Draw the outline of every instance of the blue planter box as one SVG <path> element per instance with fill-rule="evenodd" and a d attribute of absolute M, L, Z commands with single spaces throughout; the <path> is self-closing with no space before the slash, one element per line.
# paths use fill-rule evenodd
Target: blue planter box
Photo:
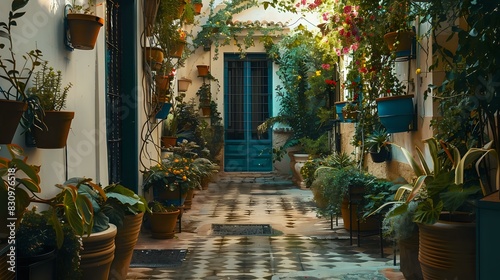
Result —
<path fill-rule="evenodd" d="M 384 97 L 376 99 L 379 117 L 381 122 L 389 133 L 405 132 L 410 130 L 410 125 L 413 121 L 414 117 L 414 112 L 413 95 L 403 95 L 399 96 Z"/>

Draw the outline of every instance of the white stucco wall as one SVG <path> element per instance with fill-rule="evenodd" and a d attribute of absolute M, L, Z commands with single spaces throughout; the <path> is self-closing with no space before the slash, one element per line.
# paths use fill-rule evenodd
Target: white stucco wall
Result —
<path fill-rule="evenodd" d="M 52 185 L 64 182 L 65 177 L 86 176 L 104 184 L 108 182 L 107 169 L 105 122 L 105 75 L 104 52 L 105 48 L 104 33 L 102 27 L 94 50 L 86 51 L 78 50 L 68 51 L 63 44 L 63 19 L 65 2 L 61 0 L 31 0 L 26 7 L 21 10 L 27 13 L 17 20 L 18 26 L 13 28 L 14 37 L 14 49 L 20 64 L 23 54 L 38 47 L 43 53 L 43 59 L 49 61 L 49 65 L 62 72 L 63 86 L 70 82 L 74 84 L 68 95 L 66 110 L 75 112 L 67 144 L 67 155 L 64 149 L 46 150 L 34 148 L 26 148 L 29 163 L 41 166 L 40 174 L 42 182 L 43 196 L 50 196 L 57 193 L 57 189 Z M 0 21 L 7 21 L 12 1 L 0 1 Z M 20 135 L 21 129 L 19 127 L 13 143 L 25 146 L 24 135 Z M 96 11 L 98 16 L 104 17 L 104 5 L 98 5 Z M 0 53 L 4 57 L 9 54 L 4 48 Z M 0 85 L 5 85 L 5 81 L 0 81 Z M 67 165 L 67 174 L 65 174 L 65 165 Z M 3 154 L 6 148 L 2 147 Z"/>

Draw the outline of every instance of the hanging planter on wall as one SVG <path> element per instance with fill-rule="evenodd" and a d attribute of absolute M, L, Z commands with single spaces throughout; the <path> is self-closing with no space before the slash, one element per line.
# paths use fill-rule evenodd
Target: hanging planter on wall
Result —
<path fill-rule="evenodd" d="M 46 111 L 43 119 L 46 129 L 41 130 L 36 128 L 32 129 L 36 145 L 37 148 L 50 149 L 54 149 L 65 148 L 70 129 L 72 120 L 74 117 L 74 112 L 64 111 Z"/>
<path fill-rule="evenodd" d="M 201 12 L 203 5 L 201 2 L 193 2 L 193 6 L 194 14 L 196 15 L 200 15 L 201 13 Z"/>
<path fill-rule="evenodd" d="M 401 95 L 397 96 L 394 96 L 378 98 L 376 99 L 379 117 L 382 124 L 386 129 L 387 132 L 390 133 L 405 132 L 410 130 L 410 126 L 413 122 L 414 116 L 414 112 L 413 95 Z"/>
<path fill-rule="evenodd" d="M 208 76 L 209 70 L 209 66 L 207 65 L 197 65 L 198 75 L 200 77 L 204 77 Z"/>
<path fill-rule="evenodd" d="M 143 50 L 145 54 L 145 58 L 147 63 L 150 67 L 153 70 L 157 71 L 161 70 L 162 65 L 164 60 L 164 53 L 162 49 L 158 47 L 144 47 Z"/>
<path fill-rule="evenodd" d="M 346 101 L 343 101 L 339 102 L 334 102 L 335 106 L 337 117 L 342 123 L 344 120 L 343 114 L 343 110 L 342 110 L 344 106 L 345 106 L 347 102 Z"/>
<path fill-rule="evenodd" d="M 93 50 L 100 30 L 104 23 L 104 19 L 94 15 L 89 14 L 75 13 L 70 12 L 72 8 L 71 5 L 66 5 L 65 12 L 65 41 L 67 48 L 71 50 L 75 49 L 86 50 Z"/>
<path fill-rule="evenodd" d="M 192 82 L 190 79 L 184 78 L 182 78 L 178 80 L 178 91 L 181 92 L 186 92 L 188 90 L 189 86 Z"/>
<path fill-rule="evenodd" d="M 18 101 L 9 100 L 5 100 L 1 99 L 0 102 L 0 144 L 10 144 L 13 138 L 24 111 L 26 111 L 27 107 L 27 103 L 22 102 Z"/>
<path fill-rule="evenodd" d="M 184 47 L 185 49 L 186 42 L 184 41 L 178 41 L 178 42 L 174 44 L 173 48 L 171 49 L 169 53 L 171 58 L 181 58 L 183 53 Z"/>
<path fill-rule="evenodd" d="M 384 35 L 384 40 L 388 47 L 390 51 L 394 51 L 397 57 L 413 56 L 415 53 L 415 33 L 411 31 L 397 31 L 393 32 L 390 32 Z"/>
<path fill-rule="evenodd" d="M 170 111 L 171 107 L 172 109 L 172 104 L 170 103 L 164 103 L 162 106 L 161 110 L 156 114 L 155 118 L 157 119 L 161 119 L 161 120 L 165 119 L 168 115 Z"/>
<path fill-rule="evenodd" d="M 164 94 L 166 94 L 170 88 L 171 76 L 165 75 L 161 75 L 157 74 L 156 76 L 155 74 L 155 80 L 157 93 Z"/>

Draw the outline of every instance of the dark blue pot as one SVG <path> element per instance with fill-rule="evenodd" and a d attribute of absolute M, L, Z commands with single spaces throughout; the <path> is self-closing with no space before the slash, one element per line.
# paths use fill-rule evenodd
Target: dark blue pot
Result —
<path fill-rule="evenodd" d="M 156 115 L 156 119 L 162 119 L 162 120 L 166 118 L 167 117 L 169 113 L 171 108 L 172 108 L 172 104 L 170 103 L 164 103 L 163 107 L 162 108 Z"/>
<path fill-rule="evenodd" d="M 414 116 L 414 112 L 413 95 L 403 95 L 399 96 L 384 97 L 376 99 L 378 111 L 379 118 L 381 122 L 386 129 L 388 133 L 406 132 L 410 130 L 410 125 L 413 121 Z"/>

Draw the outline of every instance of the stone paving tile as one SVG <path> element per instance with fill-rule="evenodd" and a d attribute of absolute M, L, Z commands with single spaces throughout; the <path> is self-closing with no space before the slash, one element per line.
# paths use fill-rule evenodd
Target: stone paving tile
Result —
<path fill-rule="evenodd" d="M 287 180 L 272 174 L 243 173 L 220 175 L 217 183 L 211 183 L 208 190 L 197 191 L 193 200 L 192 209 L 186 211 L 182 218 L 182 232 L 176 234 L 175 238 L 167 240 L 152 239 L 146 229 L 142 230 L 136 249 L 152 248 L 157 249 L 187 249 L 188 252 L 182 266 L 175 268 L 130 268 L 127 279 L 208 279 L 271 279 L 275 280 L 290 279 L 349 279 L 363 267 L 365 275 L 377 275 L 380 268 L 390 268 L 397 271 L 397 267 L 392 267 L 392 248 L 387 243 L 384 249 L 385 257 L 381 259 L 378 239 L 373 237 L 363 237 L 361 247 L 349 244 L 349 234 L 343 227 L 342 220 L 331 228 L 330 220 L 316 217 L 315 207 L 310 190 L 303 190 L 293 185 Z M 274 231 L 273 236 L 221 236 L 211 235 L 211 224 L 270 224 Z M 342 273 L 350 278 L 340 278 Z"/>

